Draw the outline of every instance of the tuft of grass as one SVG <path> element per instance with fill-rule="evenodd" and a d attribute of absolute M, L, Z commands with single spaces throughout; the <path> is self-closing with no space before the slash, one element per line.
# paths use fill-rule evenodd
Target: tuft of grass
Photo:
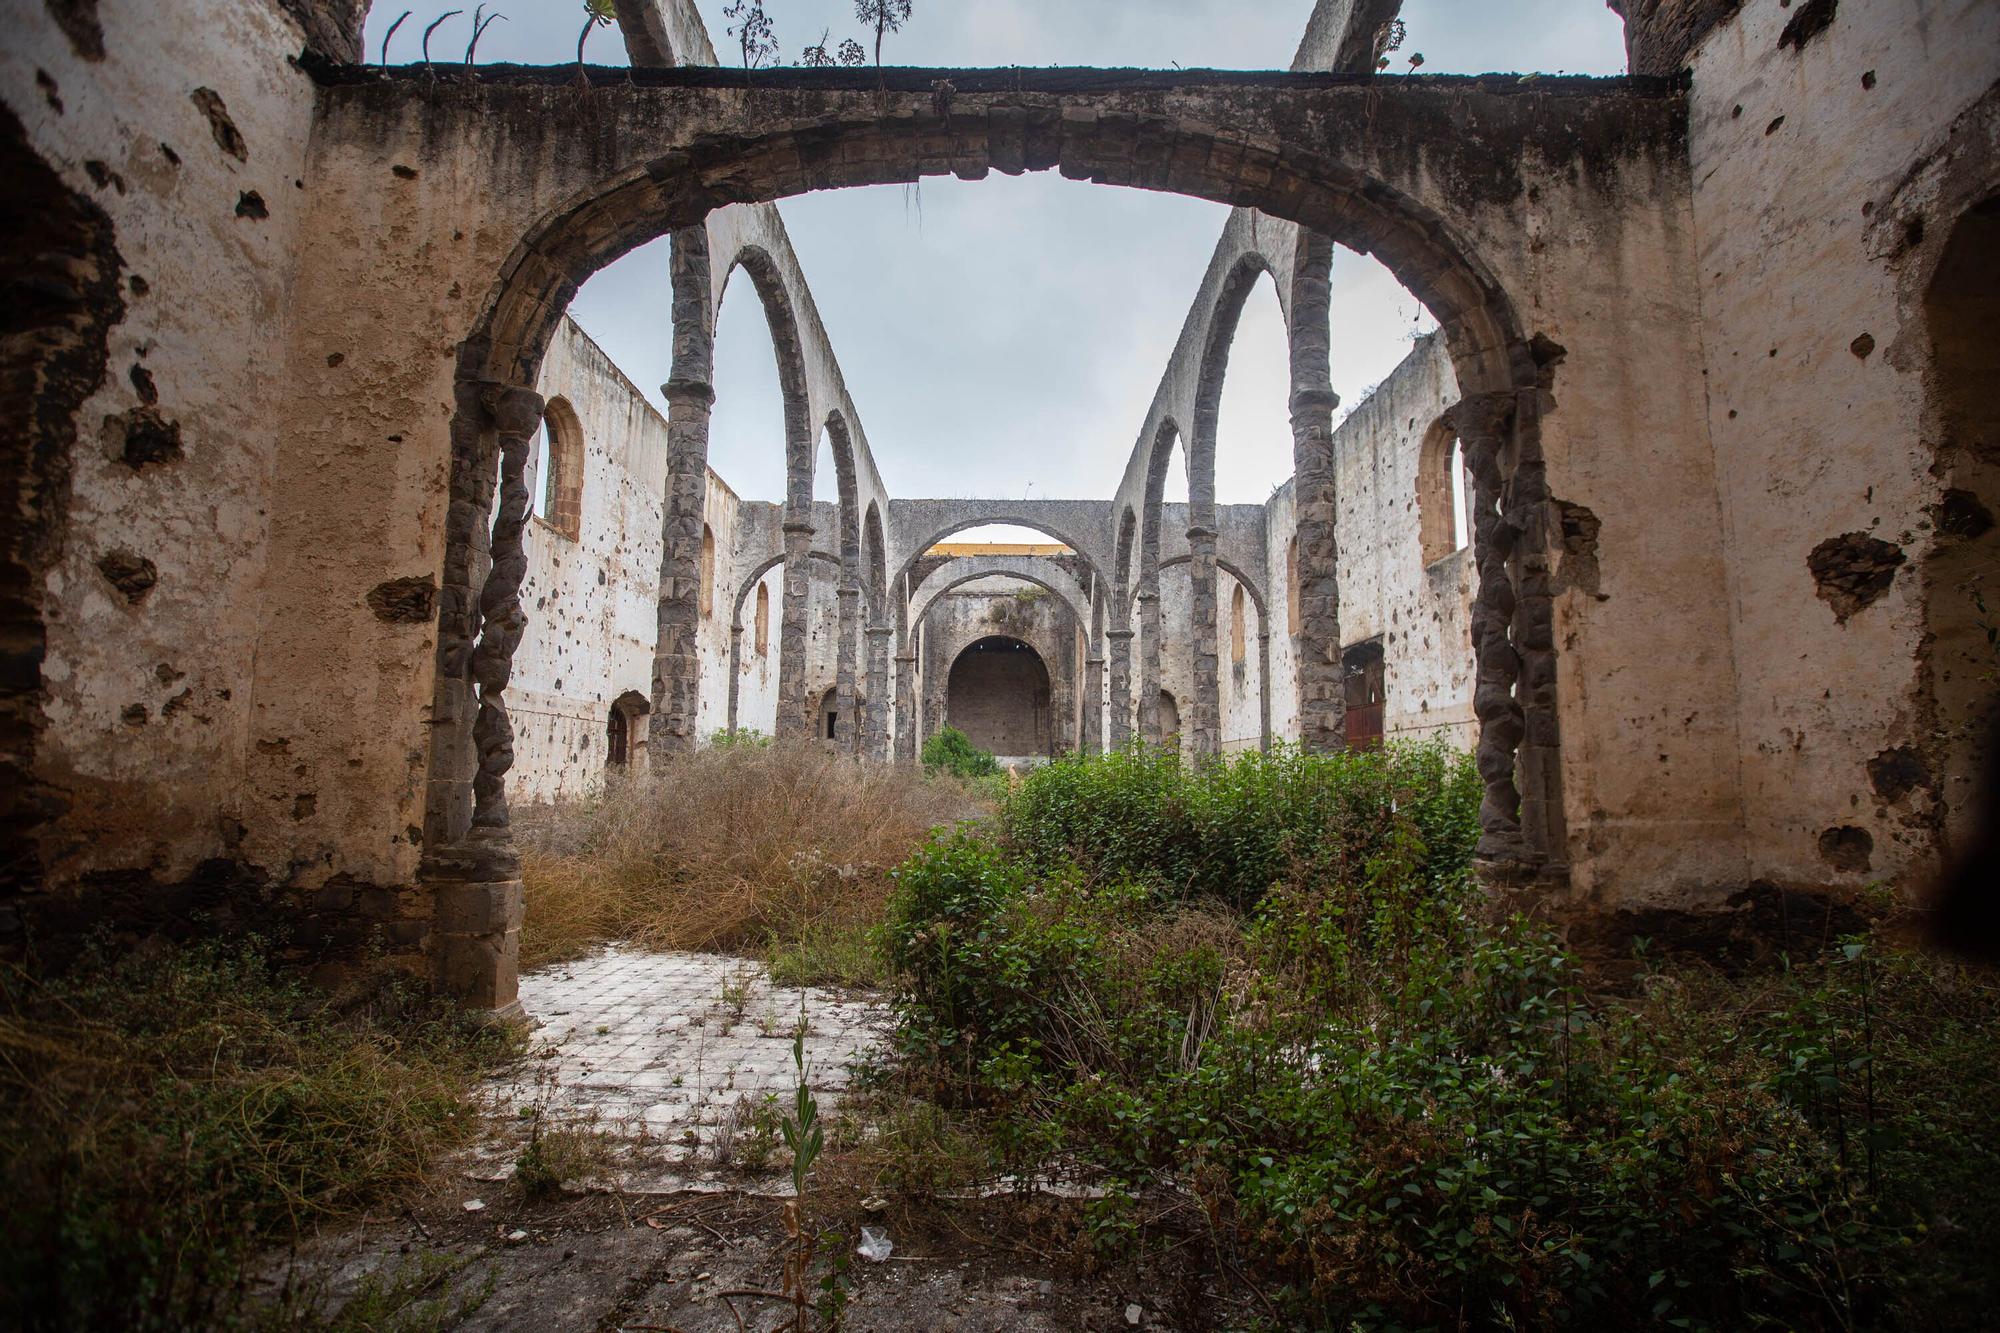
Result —
<path fill-rule="evenodd" d="M 381 1202 L 409 1198 L 430 1182 L 437 1154 L 472 1138 L 480 1124 L 465 1095 L 480 1075 L 516 1052 L 510 1032 L 478 1025 L 402 984 L 387 984 L 362 1001 L 341 1007 L 275 970 L 254 942 L 155 949 L 118 958 L 103 949 L 57 979 L 11 967 L 0 971 L 0 1184 L 7 1196 L 9 1244 L 0 1249 L 0 1303 L 26 1328 L 176 1328 L 227 1321 L 240 1303 L 243 1266 L 255 1250 Z"/>
<path fill-rule="evenodd" d="M 988 813 L 989 802 L 960 782 L 903 767 L 860 764 L 813 744 L 719 745 L 614 786 L 588 803 L 523 811 L 516 822 L 527 895 L 521 962 L 531 968 L 579 956 L 600 943 L 621 940 L 656 949 L 767 953 L 789 974 L 863 985 L 876 979 L 878 970 L 854 938 L 862 923 L 879 920 L 890 890 L 889 873 L 938 828 Z"/>

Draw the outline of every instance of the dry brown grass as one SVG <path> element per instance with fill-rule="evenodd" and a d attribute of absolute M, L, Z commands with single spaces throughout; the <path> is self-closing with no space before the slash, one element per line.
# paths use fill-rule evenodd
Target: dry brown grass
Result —
<path fill-rule="evenodd" d="M 525 810 L 516 817 L 527 894 L 521 963 L 528 968 L 577 956 L 603 941 L 625 940 L 650 948 L 750 952 L 815 949 L 815 941 L 848 942 L 879 918 L 890 887 L 889 874 L 937 827 L 988 813 L 986 803 L 961 783 L 911 768 L 857 763 L 812 744 L 715 748 L 672 761 L 582 804 Z"/>

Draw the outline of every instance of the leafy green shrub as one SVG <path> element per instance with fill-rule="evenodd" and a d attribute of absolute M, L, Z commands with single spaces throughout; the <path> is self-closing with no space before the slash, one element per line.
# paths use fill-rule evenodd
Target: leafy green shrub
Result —
<path fill-rule="evenodd" d="M 0 1302 L 25 1328 L 176 1328 L 207 1325 L 231 1314 L 243 1265 L 256 1248 L 285 1240 L 312 1223 L 405 1195 L 427 1183 L 436 1154 L 472 1135 L 479 1119 L 464 1097 L 482 1071 L 512 1051 L 512 1037 L 394 986 L 343 1010 L 275 971 L 254 945 L 232 949 L 211 945 L 95 959 L 52 981 L 12 968 L 0 973 L 0 1183 L 7 1195 L 8 1244 L 0 1250 Z"/>
<path fill-rule="evenodd" d="M 924 743 L 921 755 L 922 764 L 931 771 L 943 770 L 958 778 L 979 778 L 997 774 L 1000 768 L 994 755 L 975 746 L 964 732 L 947 725 Z"/>
<path fill-rule="evenodd" d="M 1469 758 L 1437 742 L 1376 750 L 1310 753 L 1289 746 L 1189 768 L 1172 748 L 1134 746 L 1103 757 L 1070 756 L 1029 774 L 1005 808 L 1006 839 L 1012 852 L 1042 871 L 1074 865 L 1090 878 L 1144 881 L 1169 898 L 1213 898 L 1246 910 L 1299 862 L 1310 863 L 1319 876 L 1357 876 L 1401 822 L 1413 827 L 1423 846 L 1422 877 L 1447 876 L 1467 863 L 1477 837 L 1481 785 Z"/>
<path fill-rule="evenodd" d="M 1434 746 L 1370 755 L 1253 757 L 1196 771 L 1149 750 L 1051 765 L 1020 785 L 997 832 L 938 837 L 899 871 L 884 942 L 902 981 L 896 997 L 899 1045 L 939 1101 L 981 1119 L 998 1168 L 1022 1178 L 1070 1168 L 1104 1191 L 1083 1221 L 1087 1246 L 1104 1257 L 1132 1253 L 1145 1216 L 1205 1216 L 1198 1234 L 1309 1327 L 1518 1326 L 1842 1327 L 1875 1322 L 1973 1325 L 1990 1303 L 2000 1212 L 1986 1183 L 2000 1166 L 2000 997 L 1990 983 L 1859 940 L 1775 976 L 1738 982 L 1689 971 L 1651 973 L 1637 996 L 1596 996 L 1548 927 L 1493 915 L 1469 875 L 1479 789 L 1464 761 Z M 1145 1195 L 1179 1196 L 1183 1206 L 1128 1207 Z"/>

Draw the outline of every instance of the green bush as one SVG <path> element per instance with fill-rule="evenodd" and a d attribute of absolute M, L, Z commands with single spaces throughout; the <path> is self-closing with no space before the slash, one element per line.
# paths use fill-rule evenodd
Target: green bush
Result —
<path fill-rule="evenodd" d="M 1000 768 L 994 755 L 975 746 L 964 732 L 947 725 L 924 743 L 921 755 L 922 764 L 929 770 L 946 772 L 963 779 L 981 778 L 997 774 Z"/>
<path fill-rule="evenodd" d="M 1074 866 L 1093 879 L 1141 881 L 1167 898 L 1214 899 L 1247 910 L 1273 884 L 1304 862 L 1320 877 L 1351 878 L 1362 872 L 1400 823 L 1412 826 L 1424 846 L 1419 876 L 1447 876 L 1467 864 L 1477 837 L 1481 786 L 1470 760 L 1438 742 L 1316 755 L 1292 747 L 1189 767 L 1172 748 L 1134 746 L 1103 757 L 1070 756 L 1033 772 L 1005 808 L 1005 835 L 1011 852 L 1042 871 Z"/>
<path fill-rule="evenodd" d="M 1009 803 L 1001 831 L 941 836 L 900 870 L 883 939 L 901 981 L 896 1000 L 900 1046 L 937 1100 L 979 1117 L 1002 1168 L 1025 1178 L 1067 1165 L 1106 1192 L 1084 1221 L 1090 1247 L 1109 1257 L 1133 1252 L 1138 1218 L 1191 1210 L 1127 1204 L 1150 1193 L 1195 1201 L 1204 1238 L 1308 1327 L 1500 1326 L 1975 1324 L 1990 1300 L 2000 1214 L 1985 1185 L 1999 1165 L 2000 1052 L 1992 984 L 1855 939 L 1827 956 L 1751 982 L 1680 971 L 1647 975 L 1637 996 L 1597 996 L 1547 927 L 1491 915 L 1469 875 L 1479 789 L 1467 762 L 1433 746 L 1373 754 L 1253 757 L 1190 771 L 1155 750 L 1063 762 L 1029 775 Z"/>
<path fill-rule="evenodd" d="M 482 1071 L 512 1051 L 510 1036 L 394 986 L 343 1010 L 274 971 L 253 945 L 232 949 L 211 945 L 92 960 L 59 979 L 40 979 L 18 969 L 0 970 L 0 1182 L 7 1194 L 8 1242 L 0 1251 L 0 1302 L 24 1328 L 181 1328 L 225 1321 L 235 1309 L 243 1265 L 259 1247 L 283 1242 L 312 1224 L 410 1193 L 428 1181 L 436 1153 L 469 1138 L 479 1123 L 465 1096 Z"/>

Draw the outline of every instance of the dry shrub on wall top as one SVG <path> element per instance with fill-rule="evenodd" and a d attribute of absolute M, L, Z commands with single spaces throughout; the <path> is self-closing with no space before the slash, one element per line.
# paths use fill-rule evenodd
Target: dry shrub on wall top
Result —
<path fill-rule="evenodd" d="M 577 956 L 603 941 L 624 940 L 647 948 L 786 952 L 839 937 L 851 941 L 880 918 L 889 889 L 888 871 L 908 857 L 936 828 L 990 813 L 987 805 L 961 782 L 908 767 L 861 763 L 810 743 L 719 745 L 610 785 L 585 803 L 523 810 L 516 818 L 526 889 L 522 965 L 532 967 Z"/>

